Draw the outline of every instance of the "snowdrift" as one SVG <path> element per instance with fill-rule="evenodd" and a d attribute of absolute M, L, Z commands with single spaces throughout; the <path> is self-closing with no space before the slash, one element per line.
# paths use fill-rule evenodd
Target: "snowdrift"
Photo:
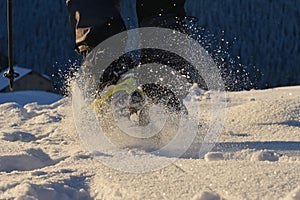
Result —
<path fill-rule="evenodd" d="M 300 200 L 300 86 L 264 90 L 235 92 L 227 93 L 227 100 L 228 104 L 226 122 L 224 131 L 213 150 L 201 158 L 191 155 L 176 160 L 163 169 L 146 173 L 128 173 L 112 169 L 106 166 L 93 157 L 91 153 L 86 150 L 76 132 L 73 120 L 70 97 L 55 99 L 48 95 L 49 101 L 45 102 L 45 94 L 31 91 L 24 93 L 11 93 L 14 97 L 15 102 L 4 93 L 0 93 L 0 177 L 0 199 L 148 199 L 237 199 L 273 199 Z M 136 159 L 149 166 L 148 159 L 139 153 L 129 149 L 127 153 L 136 155 Z M 34 96 L 34 101 L 28 102 L 23 102 L 24 95 Z M 159 157 L 162 161 L 173 158 Z M 110 155 L 104 154 L 100 155 L 109 159 Z"/>

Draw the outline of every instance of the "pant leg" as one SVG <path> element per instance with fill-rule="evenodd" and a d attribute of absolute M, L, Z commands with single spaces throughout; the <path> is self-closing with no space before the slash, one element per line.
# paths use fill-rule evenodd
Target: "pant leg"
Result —
<path fill-rule="evenodd" d="M 187 81 L 192 84 L 192 83 L 196 83 L 205 90 L 207 88 L 206 84 L 203 79 L 199 74 L 196 68 L 191 65 L 190 63 L 180 56 L 174 53 L 166 51 L 159 49 L 143 49 L 140 51 L 139 58 L 140 64 L 155 63 L 169 66 L 184 76 L 187 77 Z M 104 87 L 111 84 L 116 84 L 121 76 L 127 72 L 134 67 L 139 66 L 130 57 L 130 53 L 127 53 L 114 62 L 109 66 L 105 70 L 102 77 L 100 77 L 100 82 L 102 86 L 100 90 Z M 164 15 L 166 16 L 157 17 L 148 19 L 141 22 L 141 26 L 150 27 L 154 26 L 167 28 L 178 31 L 185 34 L 189 33 L 188 27 L 186 25 L 184 19 L 177 17 L 173 15 Z"/>
<path fill-rule="evenodd" d="M 120 0 L 67 0 L 67 5 L 69 14 L 69 18 L 71 26 L 75 39 L 75 48 L 78 52 L 82 54 L 87 51 L 90 51 L 100 43 L 109 37 L 114 35 L 120 32 L 126 30 L 122 19 L 120 15 Z"/>

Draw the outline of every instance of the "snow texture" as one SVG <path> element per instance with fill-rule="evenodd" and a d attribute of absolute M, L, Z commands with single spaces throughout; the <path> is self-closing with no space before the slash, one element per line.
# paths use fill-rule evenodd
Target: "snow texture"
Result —
<path fill-rule="evenodd" d="M 285 200 L 299 200 L 300 198 L 300 187 L 297 188 L 290 193 L 286 198 L 283 199 Z"/>
<path fill-rule="evenodd" d="M 41 105 L 54 103 L 62 98 L 60 95 L 43 91 L 30 91 L 32 92 L 24 91 L 17 91 L 19 92 L 9 93 L 1 93 L 0 104 L 3 104 L 7 102 L 17 102 L 19 103 L 15 105 L 18 106 L 23 106 L 30 103 L 34 103 L 36 102 Z"/>
<path fill-rule="evenodd" d="M 204 191 L 205 192 L 200 192 L 202 193 L 196 195 L 191 199 L 194 200 L 221 200 L 221 199 L 219 195 L 212 192 Z"/>
<path fill-rule="evenodd" d="M 210 50 L 218 53 L 224 56 L 224 61 L 228 66 L 233 65 L 232 71 L 233 75 L 245 76 L 242 71 L 250 72 L 249 79 L 256 79 L 257 87 L 269 87 L 283 85 L 299 84 L 300 64 L 299 48 L 300 50 L 300 33 L 299 24 L 300 0 L 288 0 L 290 1 L 278 0 L 274 1 L 268 0 L 228 0 L 224 1 L 218 0 L 213 1 L 209 0 L 188 0 L 186 6 L 188 15 L 197 17 L 199 27 L 204 30 L 203 37 L 204 43 L 208 46 Z M 13 3 L 14 13 L 14 31 L 15 59 L 16 63 L 22 66 L 34 69 L 34 71 L 50 75 L 60 69 L 67 69 L 73 62 L 78 57 L 74 51 L 73 37 L 69 23 L 66 5 L 64 0 L 56 1 L 27 0 L 25 1 L 17 1 Z M 2 53 L 6 54 L 7 34 L 5 28 L 0 28 L 0 44 Z M 0 24 L 6 27 L 6 1 L 0 1 Z M 232 63 L 235 60 L 225 56 L 226 52 L 229 52 L 232 58 L 239 57 L 239 61 Z M 261 72 L 256 72 L 258 68 Z"/>
<path fill-rule="evenodd" d="M 46 98 L 44 93 L 30 91 L 23 93 L 11 93 L 15 98 L 16 102 L 11 102 L 6 93 L 0 93 L 0 99 L 6 103 L 0 104 L 0 199 L 138 199 L 195 199 L 204 200 L 231 199 L 235 200 L 246 199 L 269 199 L 300 200 L 300 192 L 300 87 L 291 87 L 227 93 L 227 99 L 228 105 L 225 129 L 214 149 L 202 158 L 197 158 L 199 149 L 197 145 L 190 149 L 188 154 L 163 169 L 147 173 L 127 173 L 109 168 L 93 157 L 92 153 L 88 152 L 76 132 L 73 119 L 71 105 L 71 99 L 67 97 L 54 101 L 49 94 L 49 104 L 42 104 Z M 128 154 L 134 155 L 137 162 L 142 162 L 146 165 L 150 165 L 148 157 L 133 149 L 128 149 Z M 35 103 L 24 104 L 22 97 L 25 93 L 28 96 L 35 96 Z M 205 120 L 210 118 L 204 108 L 201 118 L 205 127 Z M 204 106 L 211 100 L 204 98 L 197 101 Z M 110 160 L 110 155 L 98 153 L 98 155 Z M 155 156 L 162 161 L 172 158 Z"/>

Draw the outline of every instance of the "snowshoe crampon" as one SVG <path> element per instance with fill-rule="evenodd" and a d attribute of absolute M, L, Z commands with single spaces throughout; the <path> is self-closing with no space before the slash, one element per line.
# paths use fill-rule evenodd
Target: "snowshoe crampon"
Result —
<path fill-rule="evenodd" d="M 97 118 L 102 129 L 111 142 L 119 147 L 132 147 L 155 150 L 161 148 L 169 143 L 175 135 L 179 125 L 180 120 L 183 115 L 187 115 L 187 111 L 182 102 L 178 99 L 174 93 L 167 88 L 153 83 L 141 85 L 137 85 L 137 81 L 134 77 L 129 77 L 110 87 L 99 95 L 94 102 L 94 110 L 95 108 Z"/>

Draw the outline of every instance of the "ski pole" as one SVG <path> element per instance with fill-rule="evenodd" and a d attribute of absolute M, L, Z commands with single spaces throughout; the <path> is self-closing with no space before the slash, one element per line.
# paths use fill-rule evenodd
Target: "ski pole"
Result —
<path fill-rule="evenodd" d="M 7 19 L 8 37 L 8 65 L 9 69 L 8 72 L 4 73 L 4 77 L 8 78 L 9 79 L 10 91 L 14 90 L 13 89 L 13 87 L 14 79 L 20 75 L 14 71 L 13 62 L 13 40 L 12 21 L 12 0 L 7 0 Z"/>

